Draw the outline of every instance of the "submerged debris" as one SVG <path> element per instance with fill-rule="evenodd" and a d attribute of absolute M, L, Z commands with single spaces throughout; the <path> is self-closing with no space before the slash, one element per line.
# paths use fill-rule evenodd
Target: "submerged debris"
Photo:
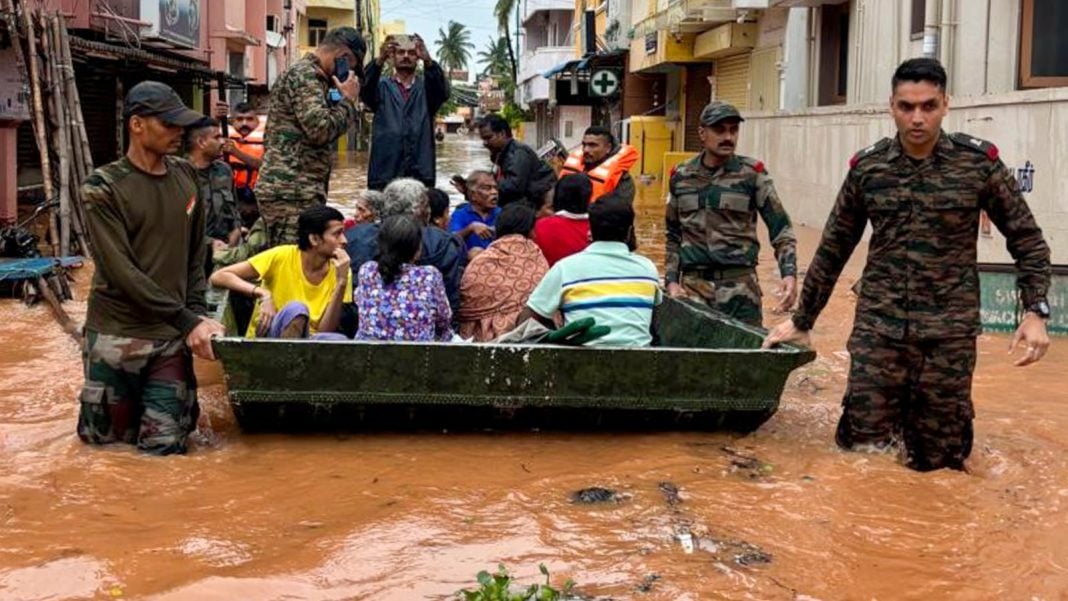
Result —
<path fill-rule="evenodd" d="M 668 505 L 673 507 L 682 502 L 682 501 L 679 495 L 679 489 L 674 483 L 667 481 L 663 481 L 658 484 L 658 488 L 664 496 Z"/>
<path fill-rule="evenodd" d="M 718 539 L 710 537 L 702 537 L 697 539 L 697 548 L 711 554 L 719 561 L 725 563 L 733 563 L 740 566 L 746 566 L 765 565 L 771 563 L 773 558 L 771 554 L 748 542 L 728 539 Z"/>
<path fill-rule="evenodd" d="M 572 502 L 582 504 L 593 504 L 614 502 L 615 503 L 621 503 L 625 498 L 619 494 L 614 490 L 601 487 L 591 487 L 576 491 L 571 496 Z"/>

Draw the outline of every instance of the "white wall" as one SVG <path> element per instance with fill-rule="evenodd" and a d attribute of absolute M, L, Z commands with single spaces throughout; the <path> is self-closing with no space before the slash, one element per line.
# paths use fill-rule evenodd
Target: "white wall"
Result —
<path fill-rule="evenodd" d="M 894 135 L 894 126 L 885 103 L 846 107 L 823 107 L 782 114 L 748 114 L 742 130 L 739 153 L 759 158 L 766 163 L 786 207 L 795 222 L 817 227 L 823 227 L 848 167 L 848 161 L 854 153 L 885 137 Z M 944 127 L 947 132 L 964 131 L 974 136 L 992 141 L 999 147 L 1002 160 L 1014 170 L 1030 160 L 1034 167 L 1034 190 L 1026 198 L 1053 251 L 1054 264 L 1068 264 L 1068 169 L 1068 92 L 1068 88 L 1051 88 L 996 95 L 953 99 Z M 1004 247 L 1004 241 L 996 231 L 991 238 L 980 238 L 979 252 L 981 262 L 1012 262 Z"/>

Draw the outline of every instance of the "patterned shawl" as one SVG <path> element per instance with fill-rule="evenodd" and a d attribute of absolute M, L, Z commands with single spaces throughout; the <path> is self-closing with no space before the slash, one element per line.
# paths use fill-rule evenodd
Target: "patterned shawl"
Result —
<path fill-rule="evenodd" d="M 532 240 L 515 233 L 497 240 L 471 260 L 463 276 L 461 284 L 461 301 L 458 315 L 460 336 L 482 342 L 491 340 L 512 329 L 519 314 L 524 307 L 531 293 L 548 270 L 548 265 L 539 247 Z"/>

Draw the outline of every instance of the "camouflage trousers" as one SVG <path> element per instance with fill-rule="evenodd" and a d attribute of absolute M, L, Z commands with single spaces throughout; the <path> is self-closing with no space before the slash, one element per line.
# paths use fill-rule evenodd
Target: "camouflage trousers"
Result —
<path fill-rule="evenodd" d="M 298 240 L 298 220 L 300 213 L 309 207 L 324 203 L 318 200 L 286 201 L 266 201 L 260 199 L 260 213 L 266 228 L 269 249 L 284 244 L 296 244 Z"/>
<path fill-rule="evenodd" d="M 681 285 L 690 293 L 705 301 L 705 303 L 713 309 L 745 323 L 762 328 L 762 294 L 756 273 L 743 274 L 737 277 L 720 279 L 714 281 L 708 280 L 696 273 L 684 273 L 681 279 Z"/>
<path fill-rule="evenodd" d="M 186 453 L 188 436 L 196 427 L 199 411 L 192 357 L 183 340 L 158 341 L 109 335 L 87 330 L 83 343 L 83 356 L 85 383 L 80 396 L 80 411 L 77 428 L 78 437 L 90 444 L 126 443 L 136 444 L 139 450 L 152 454 L 163 455 Z"/>
<path fill-rule="evenodd" d="M 851 449 L 859 445 L 871 445 L 878 448 L 897 447 L 903 454 L 905 464 L 915 470 L 926 471 L 944 468 L 961 469 L 972 448 L 974 412 L 971 397 L 972 376 L 976 361 L 976 339 L 971 337 L 940 340 L 911 341 L 890 339 L 874 333 L 855 330 L 848 343 L 851 360 L 849 379 L 843 402 L 843 413 L 837 427 L 836 442 L 842 448 Z"/>

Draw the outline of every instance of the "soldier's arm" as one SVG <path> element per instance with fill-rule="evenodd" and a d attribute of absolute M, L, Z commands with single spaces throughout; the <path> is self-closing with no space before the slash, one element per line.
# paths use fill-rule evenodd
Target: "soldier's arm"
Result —
<path fill-rule="evenodd" d="M 185 303 L 185 307 L 198 316 L 202 316 L 208 313 L 206 298 L 207 285 L 205 267 L 211 247 L 205 244 L 197 244 L 206 228 L 206 203 L 198 202 L 193 211 L 192 218 L 190 240 L 190 248 L 187 269 L 187 287 Z M 195 178 L 194 168 L 187 163 L 184 167 Z M 232 172 L 230 175 L 232 183 Z"/>
<path fill-rule="evenodd" d="M 100 175 L 92 174 L 83 185 L 82 194 L 86 208 L 86 216 L 89 232 L 93 243 L 91 249 L 95 267 L 101 274 L 108 285 L 117 289 L 133 302 L 146 317 L 158 319 L 175 327 L 184 336 L 196 326 L 199 320 L 197 313 L 165 292 L 138 265 L 128 238 L 124 220 L 115 202 L 112 190 Z M 192 234 L 194 247 L 204 249 L 200 241 L 204 226 L 202 203 L 198 202 L 200 209 L 199 221 L 193 224 Z M 200 281 L 203 282 L 204 255 L 200 254 Z"/>
<path fill-rule="evenodd" d="M 765 172 L 759 172 L 757 179 L 757 204 L 760 214 L 768 229 L 770 238 L 779 266 L 780 274 L 783 278 L 797 275 L 796 247 L 797 243 L 790 219 L 778 196 L 771 178 Z"/>
<path fill-rule="evenodd" d="M 365 107 L 372 112 L 377 112 L 380 102 L 379 93 L 379 84 L 382 73 L 382 66 L 376 61 L 372 61 L 367 67 L 365 71 L 365 76 L 361 86 L 360 98 Z"/>
<path fill-rule="evenodd" d="M 424 68 L 424 83 L 427 97 L 428 109 L 431 120 L 433 120 L 436 114 L 448 99 L 451 93 L 450 84 L 441 66 L 436 62 L 431 62 Z"/>
<path fill-rule="evenodd" d="M 296 81 L 289 87 L 289 92 L 295 104 L 293 112 L 310 144 L 317 145 L 324 145 L 334 141 L 348 130 L 349 126 L 358 116 L 358 110 L 354 102 L 344 99 L 335 106 L 329 106 L 318 81 L 309 81 L 294 77 Z"/>
<path fill-rule="evenodd" d="M 680 283 L 680 257 L 679 253 L 682 240 L 682 229 L 674 187 L 674 182 L 670 186 L 670 190 L 665 217 L 665 284 Z"/>
<path fill-rule="evenodd" d="M 1051 267 L 1050 250 L 1035 219 L 1022 195 L 1010 170 L 1000 160 L 996 160 L 980 196 L 981 207 L 985 209 L 992 221 L 1005 238 L 1007 248 L 1014 260 L 1018 271 L 1017 284 L 1020 291 L 1022 304 L 1026 307 L 1047 296 L 1051 278 Z"/>
<path fill-rule="evenodd" d="M 840 190 L 834 206 L 824 229 L 822 238 L 805 278 L 798 308 L 791 319 L 797 328 L 804 331 L 810 330 L 829 299 L 843 268 L 863 235 L 868 218 L 859 183 L 854 172 L 850 171 Z"/>

